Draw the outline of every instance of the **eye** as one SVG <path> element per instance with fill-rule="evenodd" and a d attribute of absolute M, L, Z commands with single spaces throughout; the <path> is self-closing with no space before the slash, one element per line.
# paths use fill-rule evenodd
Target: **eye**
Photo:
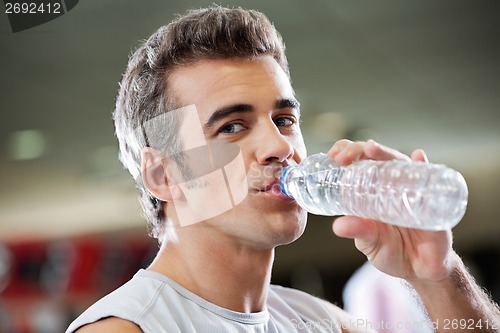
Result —
<path fill-rule="evenodd" d="M 288 117 L 279 117 L 274 120 L 276 126 L 281 127 L 286 127 L 291 126 L 295 123 L 295 119 Z"/>
<path fill-rule="evenodd" d="M 242 124 L 238 123 L 230 123 L 223 126 L 218 130 L 218 134 L 233 134 L 238 133 L 244 130 L 245 128 Z"/>

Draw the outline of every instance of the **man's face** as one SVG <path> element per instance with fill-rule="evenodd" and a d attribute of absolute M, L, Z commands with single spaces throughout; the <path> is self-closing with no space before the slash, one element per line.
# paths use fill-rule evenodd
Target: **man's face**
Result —
<path fill-rule="evenodd" d="M 177 101 L 183 106 L 194 105 L 198 118 L 192 114 L 184 119 L 180 131 L 181 138 L 190 145 L 194 142 L 205 140 L 209 146 L 220 147 L 238 147 L 243 160 L 244 170 L 242 177 L 235 175 L 226 178 L 229 187 L 244 189 L 245 196 L 233 207 L 198 224 L 222 235 L 229 236 L 232 240 L 261 247 L 272 247 L 293 241 L 301 235 L 305 227 L 306 219 L 306 212 L 279 191 L 279 174 L 284 166 L 297 164 L 307 155 L 299 125 L 300 111 L 287 75 L 272 57 L 265 56 L 254 60 L 231 59 L 221 60 L 201 60 L 192 65 L 175 69 L 168 80 L 168 84 Z M 212 184 L 214 191 L 210 192 L 215 198 L 223 192 L 218 192 L 222 184 Z M 185 188 L 184 200 L 189 201 L 189 189 Z M 196 137 L 200 126 L 204 138 Z M 202 181 L 200 187 L 211 185 Z M 229 149 L 232 155 L 235 149 Z"/>

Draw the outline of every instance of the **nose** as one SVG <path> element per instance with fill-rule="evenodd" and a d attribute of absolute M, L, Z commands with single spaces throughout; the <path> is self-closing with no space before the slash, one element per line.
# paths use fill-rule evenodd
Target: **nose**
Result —
<path fill-rule="evenodd" d="M 259 139 L 256 146 L 256 157 L 259 164 L 265 165 L 274 162 L 280 163 L 293 157 L 294 153 L 293 147 L 288 138 L 281 133 L 278 128 L 272 120 L 268 120 L 261 129 Z"/>

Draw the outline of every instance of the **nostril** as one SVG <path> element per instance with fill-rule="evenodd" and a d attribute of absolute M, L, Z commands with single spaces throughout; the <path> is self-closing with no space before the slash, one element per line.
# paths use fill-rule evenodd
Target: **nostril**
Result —
<path fill-rule="evenodd" d="M 265 133 L 268 135 L 263 135 L 261 139 L 256 148 L 256 154 L 258 161 L 262 164 L 268 164 L 274 162 L 281 163 L 285 161 L 294 155 L 294 148 L 288 138 L 280 133 L 276 133 L 279 135 L 269 135 L 269 133 Z"/>
<path fill-rule="evenodd" d="M 266 162 L 272 163 L 273 162 L 281 162 L 279 158 L 277 157 L 268 157 L 266 160 Z"/>

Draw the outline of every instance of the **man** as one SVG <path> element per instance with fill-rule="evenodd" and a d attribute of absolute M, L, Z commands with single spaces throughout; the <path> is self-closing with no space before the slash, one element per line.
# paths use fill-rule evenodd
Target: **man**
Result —
<path fill-rule="evenodd" d="M 306 225 L 306 212 L 279 191 L 278 175 L 284 166 L 299 163 L 307 154 L 299 125 L 300 109 L 291 86 L 287 62 L 281 37 L 263 14 L 252 11 L 215 7 L 194 11 L 161 28 L 133 54 L 122 80 L 114 117 L 122 162 L 135 178 L 153 235 L 159 239 L 161 246 L 152 264 L 123 286 L 94 305 L 72 324 L 66 332 L 155 332 L 358 332 L 361 328 L 345 312 L 333 305 L 299 291 L 269 285 L 275 247 L 293 242 L 302 234 Z M 465 319 L 474 324 L 474 331 L 494 332 L 500 312 L 498 308 L 472 279 L 451 246 L 451 231 L 432 232 L 399 228 L 371 220 L 347 216 L 336 219 L 333 228 L 336 235 L 354 239 L 357 248 L 364 253 L 375 267 L 388 274 L 406 279 L 419 294 L 438 332 L 446 331 L 445 321 Z M 340 164 L 347 165 L 358 159 L 409 159 L 411 158 L 372 141 L 356 142 L 341 140 L 333 145 L 327 155 Z M 424 152 L 416 149 L 411 160 L 426 161 Z"/>

